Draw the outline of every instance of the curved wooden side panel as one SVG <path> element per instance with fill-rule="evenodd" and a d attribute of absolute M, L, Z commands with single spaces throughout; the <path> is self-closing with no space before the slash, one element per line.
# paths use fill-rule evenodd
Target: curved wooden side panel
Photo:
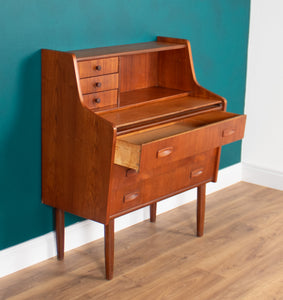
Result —
<path fill-rule="evenodd" d="M 73 54 L 49 50 L 42 50 L 42 199 L 44 203 L 71 213 L 103 223 L 108 223 L 107 215 L 109 180 L 113 158 L 113 147 L 115 136 L 115 128 L 108 122 L 82 106 L 82 98 L 80 89 L 76 59 Z"/>
<path fill-rule="evenodd" d="M 221 100 L 223 104 L 222 108 L 225 112 L 226 110 L 227 103 L 226 99 L 206 89 L 199 84 L 196 78 L 193 62 L 192 53 L 190 43 L 188 40 L 175 38 L 163 37 L 158 36 L 157 39 L 158 42 L 163 42 L 185 44 L 187 48 L 175 50 L 175 55 L 172 50 L 170 53 L 165 51 L 160 53 L 159 67 L 160 69 L 159 75 L 159 79 L 160 85 L 171 88 L 175 88 L 183 90 L 189 91 L 191 96 L 198 97 L 203 97 L 213 99 L 217 99 Z"/>

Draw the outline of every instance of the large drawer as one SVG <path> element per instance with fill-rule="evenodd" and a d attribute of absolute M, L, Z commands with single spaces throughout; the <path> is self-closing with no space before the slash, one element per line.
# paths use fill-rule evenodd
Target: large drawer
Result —
<path fill-rule="evenodd" d="M 217 148 L 198 154 L 180 161 L 174 162 L 160 168 L 158 168 L 148 172 L 140 172 L 129 176 L 127 169 L 117 166 L 113 168 L 111 189 L 112 193 L 111 199 L 110 214 L 118 214 L 137 206 L 143 206 L 152 201 L 161 199 L 168 196 L 190 188 L 202 183 L 215 180 L 215 177 L 217 173 L 218 149 Z"/>
<path fill-rule="evenodd" d="M 243 138 L 245 122 L 246 116 L 220 111 L 216 111 L 199 115 L 162 125 L 151 127 L 151 128 L 119 136 L 116 142 L 114 163 L 126 167 L 140 171 L 146 170 L 162 166 L 164 164 L 182 159 L 232 142 Z"/>
<path fill-rule="evenodd" d="M 110 90 L 119 88 L 118 87 L 118 73 L 114 74 L 112 74 L 100 76 L 85 78 L 81 79 L 80 82 L 81 86 L 82 94 L 86 94 L 96 92 Z"/>

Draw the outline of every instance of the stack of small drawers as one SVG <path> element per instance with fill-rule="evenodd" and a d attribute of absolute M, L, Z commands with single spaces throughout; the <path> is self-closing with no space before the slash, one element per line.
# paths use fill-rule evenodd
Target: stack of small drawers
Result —
<path fill-rule="evenodd" d="M 117 105 L 118 85 L 118 57 L 114 57 L 112 58 L 91 60 L 78 62 L 81 89 L 85 105 L 90 109 Z"/>

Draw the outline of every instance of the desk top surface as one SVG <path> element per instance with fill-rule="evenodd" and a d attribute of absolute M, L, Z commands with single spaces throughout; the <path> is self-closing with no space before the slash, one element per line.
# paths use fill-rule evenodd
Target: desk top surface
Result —
<path fill-rule="evenodd" d="M 175 98 L 149 102 L 137 106 L 121 108 L 120 109 L 104 112 L 99 113 L 101 117 L 102 117 L 111 123 L 119 130 L 124 128 L 133 126 L 137 124 L 147 123 L 164 119 L 168 119 L 182 115 L 187 114 L 193 113 L 199 111 L 211 109 L 216 108 L 220 109 L 221 105 L 221 101 L 217 99 L 210 99 L 198 97 L 186 96 L 184 97 L 179 97 Z"/>

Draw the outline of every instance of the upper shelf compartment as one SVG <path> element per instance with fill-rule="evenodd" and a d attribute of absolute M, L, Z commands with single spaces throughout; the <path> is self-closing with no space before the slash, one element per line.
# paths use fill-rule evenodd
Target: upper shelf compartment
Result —
<path fill-rule="evenodd" d="M 103 58 L 116 56 L 131 55 L 143 53 L 155 52 L 162 51 L 177 49 L 181 49 L 187 47 L 183 44 L 175 43 L 160 42 L 154 41 L 153 42 L 149 42 L 133 44 L 115 46 L 105 47 L 101 47 L 97 48 L 69 51 L 71 53 L 75 54 L 77 61 L 81 61 L 85 60 Z"/>
<path fill-rule="evenodd" d="M 98 113 L 134 106 L 139 106 L 145 103 L 164 100 L 163 105 L 167 106 L 167 101 L 173 98 L 190 96 L 205 99 L 218 100 L 223 103 L 222 108 L 225 109 L 225 99 L 201 87 L 196 81 L 189 42 L 181 39 L 158 37 L 156 42 L 150 42 L 126 45 L 71 51 L 76 62 L 75 65 L 79 93 L 81 102 L 86 107 Z"/>

